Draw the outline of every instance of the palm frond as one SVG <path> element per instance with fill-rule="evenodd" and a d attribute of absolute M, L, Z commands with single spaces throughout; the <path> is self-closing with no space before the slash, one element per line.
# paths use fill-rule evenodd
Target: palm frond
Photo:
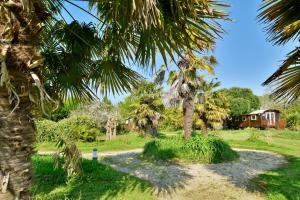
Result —
<path fill-rule="evenodd" d="M 274 97 L 278 100 L 286 100 L 287 102 L 291 102 L 297 99 L 300 95 L 300 48 L 297 48 L 297 49 L 293 51 L 285 62 L 264 84 L 272 84 L 275 88 L 272 95 Z"/>
<path fill-rule="evenodd" d="M 105 22 L 104 29 L 110 29 L 112 21 L 118 25 L 116 30 L 111 32 L 110 37 L 116 37 L 112 35 L 121 35 L 125 36 L 128 32 L 133 33 L 136 37 L 132 49 L 138 64 L 142 66 L 155 65 L 156 55 L 158 51 L 163 57 L 166 64 L 168 56 L 175 61 L 174 54 L 180 55 L 185 49 L 196 50 L 202 50 L 214 43 L 214 39 L 223 31 L 220 25 L 216 20 L 221 19 L 227 19 L 227 13 L 222 10 L 228 6 L 214 0 L 191 0 L 178 1 L 168 0 L 116 0 L 95 0 L 90 3 L 90 9 L 97 9 L 97 15 L 101 20 Z M 129 53 L 127 45 L 120 45 L 118 51 Z M 132 39 L 126 38 L 124 41 L 131 43 Z"/>
<path fill-rule="evenodd" d="M 269 40 L 273 41 L 276 44 L 284 44 L 291 40 L 296 39 L 300 40 L 300 1 L 294 0 L 264 0 L 261 6 L 260 10 L 261 12 L 258 17 L 264 23 L 268 24 L 267 29 L 269 37 Z M 272 84 L 275 86 L 275 90 L 273 92 L 273 96 L 278 100 L 283 100 L 292 101 L 298 98 L 300 94 L 300 88 L 299 84 L 300 74 L 299 72 L 300 48 L 298 47 L 290 53 L 289 53 L 288 57 L 277 71 L 262 84 L 265 85 Z"/>
<path fill-rule="evenodd" d="M 291 52 L 289 54 L 287 58 L 278 70 L 270 77 L 263 83 L 263 85 L 267 85 L 275 81 L 276 80 L 286 72 L 291 66 L 296 65 L 299 63 L 300 55 L 300 47 L 297 48 Z"/>
<path fill-rule="evenodd" d="M 275 44 L 284 44 L 292 39 L 296 39 L 300 34 L 300 1 L 294 0 L 264 0 L 260 8 L 261 13 L 258 16 L 261 22 L 268 24 L 267 27 L 269 38 L 272 42 L 273 40 Z"/>
<path fill-rule="evenodd" d="M 94 88 L 98 88 L 103 94 L 112 93 L 113 95 L 118 94 L 125 92 L 130 92 L 132 88 L 134 88 L 138 87 L 140 82 L 143 78 L 141 75 L 127 67 L 121 62 L 105 60 L 103 61 L 99 61 L 94 63 L 93 66 L 93 72 L 90 78 L 92 80 L 92 84 Z"/>
<path fill-rule="evenodd" d="M 42 71 L 42 76 L 45 81 L 45 85 L 49 93 L 53 96 L 63 99 L 70 97 L 70 96 L 83 101 L 87 101 L 95 99 L 97 90 L 99 90 L 105 94 L 111 92 L 114 94 L 116 93 L 129 91 L 132 87 L 137 85 L 138 81 L 142 78 L 140 75 L 126 67 L 119 61 L 115 60 L 105 60 L 102 56 L 106 57 L 105 43 L 98 36 L 97 30 L 93 24 L 79 23 L 75 21 L 69 24 L 65 24 L 62 20 L 55 23 L 48 23 L 43 34 L 43 43 L 41 47 L 43 54 L 46 58 L 45 62 L 46 66 Z M 52 34 L 52 38 L 48 36 Z"/>

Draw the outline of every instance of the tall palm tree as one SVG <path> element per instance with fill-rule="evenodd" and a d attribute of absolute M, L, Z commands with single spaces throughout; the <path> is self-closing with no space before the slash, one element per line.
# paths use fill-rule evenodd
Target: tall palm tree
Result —
<path fill-rule="evenodd" d="M 295 49 L 291 52 L 290 52 L 285 60 L 276 72 L 263 83 L 263 85 L 275 85 L 275 89 L 273 92 L 273 94 L 277 100 L 286 100 L 290 102 L 297 99 L 300 95 L 300 48 L 299 44 L 300 40 L 300 2 L 296 0 L 264 0 L 260 8 L 261 13 L 259 15 L 259 19 L 263 22 L 267 24 L 267 29 L 269 36 L 269 40 L 278 45 L 283 45 L 292 40 L 296 41 L 297 45 Z"/>
<path fill-rule="evenodd" d="M 81 7 L 78 1 L 68 0 L 0 0 L 0 60 L 1 66 L 0 87 L 0 170 L 2 174 L 9 175 L 8 189 L 16 199 L 29 199 L 29 190 L 32 177 L 31 156 L 34 151 L 35 130 L 33 118 L 29 115 L 33 101 L 42 107 L 45 101 L 50 101 L 54 98 L 63 98 L 69 95 L 85 100 L 94 97 L 94 91 L 99 90 L 105 93 L 110 92 L 114 93 L 127 90 L 136 85 L 139 75 L 125 67 L 124 63 L 136 63 L 142 66 L 154 66 L 156 53 L 160 52 L 166 62 L 167 57 L 175 58 L 173 52 L 179 53 L 186 50 L 200 50 L 207 47 L 222 30 L 220 26 L 215 20 L 227 18 L 227 14 L 218 8 L 227 6 L 213 0 L 125 0 L 96 0 L 90 1 L 90 9 L 96 9 L 96 15 Z M 78 23 L 58 25 L 53 25 L 53 21 L 64 20 L 63 10 L 74 19 L 71 12 L 64 6 L 68 3 L 91 15 L 98 20 L 99 24 L 93 38 L 85 38 L 86 34 L 92 37 L 89 25 L 80 26 Z M 45 48 L 42 55 L 39 50 L 43 50 L 43 41 L 52 48 Z M 47 32 L 46 26 L 52 27 Z M 53 31 L 57 29 L 63 31 Z"/>
<path fill-rule="evenodd" d="M 215 127 L 220 126 L 224 120 L 228 117 L 229 111 L 229 106 L 228 101 L 225 95 L 222 91 L 215 91 L 217 87 L 221 86 L 220 85 L 220 82 L 216 82 L 213 80 L 209 82 L 203 81 L 197 94 L 197 98 L 195 108 L 195 116 L 196 114 L 195 124 L 201 127 L 203 135 L 207 135 L 208 133 L 208 126 Z"/>
<path fill-rule="evenodd" d="M 199 76 L 199 70 L 207 70 L 209 74 L 214 74 L 214 65 L 217 64 L 215 57 L 211 56 L 196 57 L 193 53 L 188 51 L 183 59 L 179 61 L 178 66 L 178 71 L 170 71 L 169 77 L 167 81 L 171 86 L 164 99 L 167 104 L 173 105 L 177 105 L 182 103 L 183 111 L 183 124 L 184 134 L 185 138 L 189 138 L 192 132 L 193 120 L 194 107 L 195 97 L 197 90 L 203 81 L 201 76 Z M 164 78 L 166 66 L 162 66 L 157 75 L 156 82 L 161 83 Z"/>

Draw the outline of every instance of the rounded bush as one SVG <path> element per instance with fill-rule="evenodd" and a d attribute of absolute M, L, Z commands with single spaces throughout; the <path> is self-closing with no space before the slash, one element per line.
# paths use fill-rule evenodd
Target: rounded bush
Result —
<path fill-rule="evenodd" d="M 152 159 L 170 161 L 178 160 L 183 161 L 189 161 L 203 163 L 218 163 L 226 161 L 232 161 L 238 157 L 237 153 L 231 149 L 229 145 L 220 139 L 216 137 L 205 137 L 198 135 L 186 140 L 182 137 L 173 137 L 161 139 L 156 139 L 153 141 L 146 144 L 144 148 L 144 157 Z"/>
<path fill-rule="evenodd" d="M 37 121 L 36 124 L 37 131 L 36 138 L 37 142 L 56 142 L 58 138 L 59 132 L 58 134 L 57 127 L 57 123 L 50 120 L 40 120 L 42 121 Z"/>
<path fill-rule="evenodd" d="M 62 120 L 58 122 L 54 122 L 49 120 L 36 121 L 37 131 L 37 142 L 56 142 L 62 137 L 60 136 L 65 136 L 67 137 L 72 136 L 78 139 L 79 140 L 90 142 L 95 141 L 97 137 L 101 134 L 100 131 L 100 127 L 95 119 L 91 117 L 87 116 L 75 116 Z"/>

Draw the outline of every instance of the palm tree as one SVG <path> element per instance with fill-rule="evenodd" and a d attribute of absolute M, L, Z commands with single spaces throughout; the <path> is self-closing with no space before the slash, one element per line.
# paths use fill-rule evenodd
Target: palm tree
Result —
<path fill-rule="evenodd" d="M 213 67 L 217 62 L 214 56 L 210 56 L 196 57 L 193 53 L 188 51 L 183 59 L 178 62 L 179 71 L 170 71 L 169 77 L 167 81 L 171 86 L 170 90 L 169 90 L 164 99 L 167 104 L 173 105 L 177 105 L 182 103 L 183 111 L 183 124 L 184 134 L 185 138 L 189 138 L 192 132 L 193 120 L 194 107 L 195 97 L 197 90 L 203 81 L 201 76 L 199 76 L 199 70 L 207 70 L 211 74 L 215 73 Z M 164 78 L 166 66 L 162 66 L 157 75 L 156 82 L 161 83 Z"/>
<path fill-rule="evenodd" d="M 227 18 L 227 13 L 217 9 L 225 6 L 214 0 L 185 0 L 181 1 L 127 0 L 112 0 L 90 1 L 90 9 L 96 9 L 96 15 L 81 7 L 78 1 L 68 0 L 0 0 L 0 61 L 1 65 L 0 86 L 0 169 L 2 174 L 9 175 L 8 189 L 16 199 L 29 199 L 29 190 L 32 177 L 31 156 L 34 152 L 34 139 L 35 134 L 34 121 L 30 114 L 33 101 L 43 108 L 45 101 L 51 102 L 55 99 L 62 99 L 69 95 L 81 100 L 88 100 L 95 97 L 94 91 L 99 90 L 105 93 L 110 92 L 114 93 L 129 90 L 132 86 L 136 86 L 140 76 L 126 67 L 124 63 L 136 63 L 142 66 L 154 66 L 156 53 L 160 52 L 166 62 L 167 55 L 174 60 L 173 52 L 179 53 L 186 50 L 200 50 L 211 44 L 214 39 L 222 30 L 215 20 Z M 63 9 L 74 19 L 71 12 L 65 6 L 66 2 L 88 13 L 99 21 L 99 25 L 92 28 L 87 25 L 82 26 L 77 23 L 68 24 L 64 20 Z M 63 20 L 62 24 L 53 22 Z M 47 46 L 41 54 L 44 44 Z"/>
<path fill-rule="evenodd" d="M 259 19 L 263 22 L 267 24 L 267 28 L 269 36 L 269 40 L 273 42 L 277 45 L 282 45 L 286 44 L 289 40 L 298 41 L 297 47 L 291 52 L 290 52 L 285 60 L 276 72 L 263 83 L 263 85 L 269 85 L 271 84 L 275 86 L 275 90 L 273 92 L 273 96 L 278 100 L 286 100 L 289 102 L 296 100 L 300 95 L 300 87 L 299 83 L 300 79 L 300 48 L 299 44 L 300 40 L 300 2 L 295 0 L 264 0 L 260 8 L 261 13 L 259 15 Z"/>
<path fill-rule="evenodd" d="M 229 111 L 229 106 L 228 101 L 225 95 L 222 91 L 215 91 L 216 88 L 220 86 L 220 82 L 214 82 L 214 80 L 213 80 L 209 82 L 203 81 L 197 94 L 197 98 L 195 108 L 196 113 L 194 114 L 196 115 L 195 124 L 201 127 L 203 135 L 207 135 L 208 131 L 208 126 L 215 127 L 216 127 L 220 126 L 223 121 L 224 120 L 228 117 Z"/>
<path fill-rule="evenodd" d="M 161 97 L 162 89 L 152 82 L 142 81 L 139 87 L 133 90 L 130 96 L 127 97 L 123 103 L 122 101 L 119 105 L 128 114 L 128 118 L 132 119 L 138 129 L 143 135 L 147 134 L 151 134 L 153 136 L 157 135 L 158 124 L 160 119 L 161 119 L 164 108 Z"/>

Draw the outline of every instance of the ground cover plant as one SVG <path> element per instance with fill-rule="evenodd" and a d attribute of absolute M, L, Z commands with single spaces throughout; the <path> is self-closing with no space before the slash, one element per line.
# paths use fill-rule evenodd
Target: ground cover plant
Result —
<path fill-rule="evenodd" d="M 127 199 L 138 200 L 142 195 L 144 200 L 150 200 L 155 199 L 152 195 L 152 189 L 150 184 L 126 174 L 115 171 L 111 167 L 105 166 L 96 162 L 87 160 L 83 160 L 82 166 L 84 172 L 82 176 L 77 178 L 67 179 L 66 173 L 60 168 L 54 170 L 54 162 L 51 156 L 33 156 L 33 163 L 35 174 L 33 178 L 33 186 L 31 191 L 34 200 L 54 200 L 77 199 L 95 199 L 99 200 L 106 199 Z"/>
<path fill-rule="evenodd" d="M 189 161 L 203 163 L 220 163 L 226 161 L 231 161 L 238 157 L 236 152 L 233 151 L 228 144 L 224 142 L 220 139 L 216 137 L 205 137 L 200 135 L 196 135 L 186 140 L 181 136 L 179 136 L 155 139 L 155 140 L 150 142 L 145 145 L 143 154 L 145 158 L 169 161 L 179 160 L 180 161 Z"/>

